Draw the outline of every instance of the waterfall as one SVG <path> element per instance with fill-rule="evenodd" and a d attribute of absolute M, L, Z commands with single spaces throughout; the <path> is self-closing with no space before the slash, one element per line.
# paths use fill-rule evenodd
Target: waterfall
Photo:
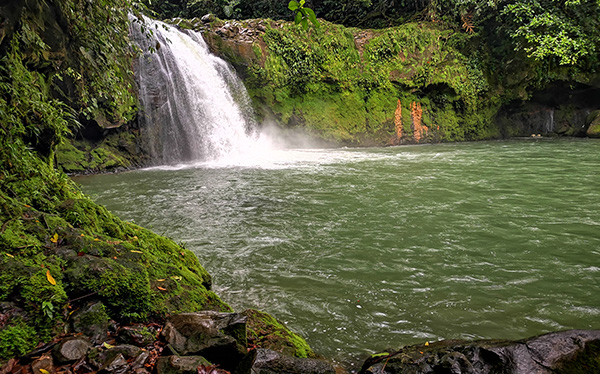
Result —
<path fill-rule="evenodd" d="M 185 162 L 218 160 L 233 154 L 239 154 L 254 137 L 255 123 L 249 97 L 242 83 L 230 66 L 223 60 L 211 54 L 200 33 L 189 31 L 182 32 L 164 23 L 144 18 L 143 30 L 140 23 L 133 20 L 130 32 L 133 39 L 141 49 L 136 68 L 140 102 L 140 130 L 145 147 L 156 164 L 171 164 Z M 151 30 L 152 36 L 145 31 Z"/>
<path fill-rule="evenodd" d="M 554 130 L 554 108 L 552 108 L 548 111 L 549 113 L 548 118 L 546 122 L 545 129 L 546 134 L 552 133 Z"/>

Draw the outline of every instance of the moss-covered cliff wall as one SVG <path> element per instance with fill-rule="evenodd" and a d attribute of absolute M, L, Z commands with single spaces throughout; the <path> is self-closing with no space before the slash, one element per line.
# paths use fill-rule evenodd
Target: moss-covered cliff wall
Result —
<path fill-rule="evenodd" d="M 443 22 L 422 21 L 405 23 L 400 26 L 377 30 L 350 28 L 322 21 L 320 28 L 307 31 L 289 22 L 266 20 L 224 21 L 215 18 L 205 17 L 188 21 L 176 19 L 171 21 L 181 27 L 202 31 L 212 50 L 232 63 L 241 74 L 263 120 L 273 120 L 284 127 L 299 127 L 322 138 L 352 145 L 377 145 L 485 139 L 536 134 L 553 135 L 585 135 L 587 129 L 586 116 L 600 106 L 600 87 L 595 69 L 584 71 L 572 67 L 556 66 L 544 61 L 534 61 L 501 40 L 505 36 L 491 24 L 476 33 L 470 33 Z"/>
<path fill-rule="evenodd" d="M 135 165 L 142 162 L 129 135 L 136 130 L 131 126 L 137 114 L 137 98 L 132 64 L 134 53 L 128 38 L 128 8 L 110 1 L 91 2 L 74 0 L 54 0 L 50 1 L 24 0 L 11 2 L 0 7 L 0 15 L 3 21 L 0 27 L 0 48 L 3 58 L 3 85 L 0 92 L 13 110 L 4 114 L 16 117 L 4 123 L 23 122 L 29 142 L 37 142 L 36 149 L 48 156 L 55 145 L 59 145 L 59 164 L 64 166 L 67 171 L 98 170 Z M 58 126 L 54 117 L 47 116 L 39 106 L 44 104 L 55 108 L 54 115 L 66 119 L 65 125 Z M 61 137 L 51 134 L 52 127 L 61 134 L 80 140 L 72 146 L 60 141 Z M 34 123 L 42 121 L 45 126 Z"/>

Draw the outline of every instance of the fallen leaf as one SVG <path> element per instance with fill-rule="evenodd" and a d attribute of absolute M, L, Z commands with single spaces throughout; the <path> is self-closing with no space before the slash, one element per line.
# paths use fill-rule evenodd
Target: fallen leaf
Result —
<path fill-rule="evenodd" d="M 46 370 L 41 368 L 37 369 L 41 372 L 39 373 L 46 374 L 51 374 Z"/>
<path fill-rule="evenodd" d="M 80 236 L 83 237 L 86 235 L 82 233 Z"/>
<path fill-rule="evenodd" d="M 53 235 L 50 239 L 50 241 L 53 243 L 57 243 L 58 241 L 58 234 L 56 233 L 55 232 L 54 237 Z"/>
<path fill-rule="evenodd" d="M 115 256 L 112 258 L 115 260 L 118 258 Z"/>
<path fill-rule="evenodd" d="M 31 206 L 27 204 L 24 204 L 25 207 L 30 208 Z"/>
<path fill-rule="evenodd" d="M 162 291 L 166 291 L 167 289 L 163 287 L 157 286 L 158 289 Z"/>
<path fill-rule="evenodd" d="M 110 344 L 109 344 L 106 342 L 105 342 L 101 345 L 104 345 L 102 346 L 108 349 L 114 348 L 114 346 Z"/>
<path fill-rule="evenodd" d="M 14 258 L 14 255 L 7 253 L 5 253 L 7 257 L 8 256 L 12 258 Z"/>
<path fill-rule="evenodd" d="M 95 238 L 94 237 L 94 241 L 101 241 L 101 239 Z"/>
<path fill-rule="evenodd" d="M 157 279 L 158 282 L 163 282 L 166 280 L 164 279 Z"/>
<path fill-rule="evenodd" d="M 49 269 L 48 271 L 47 269 L 46 275 L 47 279 L 52 285 L 56 285 L 56 281 L 52 276 Z"/>
<path fill-rule="evenodd" d="M 425 342 L 425 346 L 429 346 L 429 342 Z"/>
<path fill-rule="evenodd" d="M 178 281 L 182 280 L 182 277 L 180 276 L 172 276 L 171 278 Z"/>
<path fill-rule="evenodd" d="M 134 253 L 138 253 L 142 254 L 144 252 L 136 250 L 131 250 L 130 252 Z"/>

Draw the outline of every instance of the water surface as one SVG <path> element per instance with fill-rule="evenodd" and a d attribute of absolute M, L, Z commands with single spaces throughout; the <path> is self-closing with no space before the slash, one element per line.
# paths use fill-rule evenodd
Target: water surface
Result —
<path fill-rule="evenodd" d="M 173 239 L 195 252 L 214 278 L 215 290 L 237 310 L 253 307 L 270 312 L 305 337 L 317 352 L 346 362 L 364 358 L 368 352 L 430 340 L 457 338 L 520 338 L 555 330 L 573 328 L 600 328 L 600 142 L 591 140 L 542 140 L 398 147 L 378 149 L 301 150 L 276 152 L 242 162 L 201 164 L 78 178 L 85 191 L 122 218 L 150 228 Z"/>

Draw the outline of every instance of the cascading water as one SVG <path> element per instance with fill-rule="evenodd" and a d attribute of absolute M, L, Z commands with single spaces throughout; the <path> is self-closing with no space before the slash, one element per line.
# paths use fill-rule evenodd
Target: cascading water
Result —
<path fill-rule="evenodd" d="M 554 130 L 554 108 L 550 108 L 552 109 L 548 110 L 548 118 L 546 122 L 545 129 L 545 133 L 547 133 L 548 134 L 553 132 Z"/>
<path fill-rule="evenodd" d="M 249 98 L 243 84 L 226 62 L 210 53 L 201 35 L 192 31 L 182 32 L 164 23 L 144 18 L 143 30 L 139 22 L 133 21 L 130 32 L 134 40 L 142 50 L 138 60 L 136 72 L 138 81 L 141 107 L 141 130 L 145 145 L 154 162 L 160 164 L 217 160 L 241 153 L 255 137 L 255 125 Z M 151 37 L 145 30 L 153 30 Z"/>

